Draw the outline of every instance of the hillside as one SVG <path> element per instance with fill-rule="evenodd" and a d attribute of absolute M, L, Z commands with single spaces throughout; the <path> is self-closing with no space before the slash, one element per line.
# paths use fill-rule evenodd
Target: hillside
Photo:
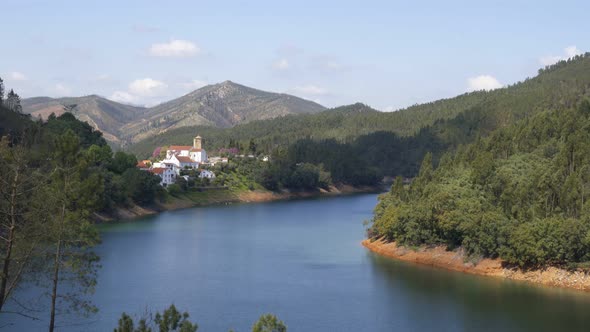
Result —
<path fill-rule="evenodd" d="M 87 122 L 102 132 L 107 140 L 118 145 L 126 145 L 162 132 L 187 126 L 202 125 L 217 127 L 228 127 L 257 120 L 269 119 L 294 114 L 316 113 L 326 109 L 319 104 L 286 94 L 272 93 L 254 89 L 228 81 L 218 84 L 210 85 L 194 91 L 186 95 L 151 108 L 139 107 L 118 103 L 96 95 L 81 97 L 54 98 L 38 97 L 25 99 L 22 103 L 23 111 L 36 117 L 46 118 L 52 113 L 58 115 L 64 113 L 64 106 L 77 105 L 72 111 L 76 118 Z"/>
<path fill-rule="evenodd" d="M 60 116 L 64 111 L 64 106 L 74 106 L 71 111 L 77 119 L 87 122 L 96 129 L 101 131 L 106 139 L 116 144 L 121 143 L 121 129 L 124 125 L 141 117 L 145 114 L 146 108 L 118 103 L 96 95 L 89 95 L 91 96 L 59 98 L 39 97 L 24 99 L 22 103 L 24 113 L 30 114 L 34 117 L 40 117 L 46 119 L 52 112 Z"/>
<path fill-rule="evenodd" d="M 590 260 L 590 204 L 588 198 L 590 186 L 590 101 L 584 100 L 577 107 L 560 110 L 544 111 L 492 133 L 488 138 L 480 140 L 442 157 L 439 167 L 434 170 L 431 154 L 425 158 L 417 178 L 408 186 L 404 186 L 399 178 L 389 194 L 381 195 L 369 236 L 394 241 L 401 245 L 417 246 L 426 245 L 444 245 L 450 248 L 462 247 L 468 255 L 476 259 L 483 257 L 499 257 L 506 262 L 526 268 L 554 265 L 569 267 L 587 267 Z"/>
<path fill-rule="evenodd" d="M 293 114 L 317 113 L 326 109 L 319 104 L 290 95 L 267 92 L 251 88 L 229 81 L 217 84 L 206 86 L 181 97 L 148 109 L 144 117 L 137 121 L 126 125 L 122 130 L 130 136 L 126 137 L 131 141 L 137 141 L 161 132 L 188 126 L 205 125 L 216 127 L 230 127 L 240 124 L 258 120 L 270 119 Z"/>
<path fill-rule="evenodd" d="M 442 152 L 470 142 L 495 130 L 547 109 L 568 109 L 590 94 L 590 54 L 585 54 L 540 70 L 537 76 L 498 90 L 474 92 L 451 98 L 414 106 L 392 113 L 378 112 L 363 104 L 357 104 L 336 108 L 326 112 L 253 122 L 228 129 L 219 129 L 200 127 L 187 127 L 169 131 L 149 138 L 130 147 L 131 151 L 141 156 L 147 156 L 157 146 L 189 142 L 196 132 L 204 137 L 210 149 L 227 146 L 232 140 L 244 146 L 254 137 L 259 149 L 269 153 L 279 146 L 285 147 L 302 139 L 311 139 L 319 144 L 322 140 L 331 139 L 354 146 L 356 153 L 369 160 L 387 175 L 414 176 L 425 153 L 429 151 L 434 152 L 435 162 Z"/>

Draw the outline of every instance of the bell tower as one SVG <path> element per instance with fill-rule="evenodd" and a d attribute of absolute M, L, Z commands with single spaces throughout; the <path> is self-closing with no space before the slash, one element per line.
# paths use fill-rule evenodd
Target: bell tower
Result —
<path fill-rule="evenodd" d="M 197 135 L 193 140 L 193 148 L 198 149 L 198 150 L 202 149 L 202 137 Z"/>

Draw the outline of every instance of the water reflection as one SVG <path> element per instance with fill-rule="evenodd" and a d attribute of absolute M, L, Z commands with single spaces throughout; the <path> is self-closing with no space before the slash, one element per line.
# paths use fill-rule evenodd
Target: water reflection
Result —
<path fill-rule="evenodd" d="M 408 319 L 421 326 L 420 330 L 432 329 L 474 331 L 472 330 L 505 331 L 588 331 L 590 327 L 590 295 L 574 291 L 539 287 L 512 281 L 470 275 L 392 260 L 372 253 L 367 253 L 373 272 L 373 283 L 387 293 L 381 297 L 393 307 L 403 298 Z"/>

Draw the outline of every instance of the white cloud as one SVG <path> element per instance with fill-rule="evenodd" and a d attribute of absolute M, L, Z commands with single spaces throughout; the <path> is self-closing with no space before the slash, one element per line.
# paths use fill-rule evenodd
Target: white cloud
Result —
<path fill-rule="evenodd" d="M 158 43 L 151 46 L 149 50 L 149 54 L 153 56 L 164 57 L 189 57 L 197 55 L 202 51 L 197 45 L 192 42 L 184 40 L 172 40 L 167 43 Z"/>
<path fill-rule="evenodd" d="M 208 84 L 206 81 L 198 80 L 193 80 L 191 81 L 186 83 L 182 83 L 182 86 L 187 89 L 190 90 L 195 90 L 207 85 Z"/>
<path fill-rule="evenodd" d="M 582 53 L 575 45 L 567 47 L 564 49 L 566 56 L 569 58 L 573 57 Z"/>
<path fill-rule="evenodd" d="M 127 92 L 119 90 L 114 92 L 109 98 L 110 99 L 119 102 L 129 104 L 150 106 L 158 104 L 161 100 L 162 97 L 167 97 L 168 87 L 166 83 L 150 78 L 146 78 L 142 79 L 138 79 L 131 82 L 128 86 Z"/>
<path fill-rule="evenodd" d="M 329 94 L 327 90 L 321 87 L 314 85 L 306 85 L 302 86 L 297 86 L 290 90 L 294 93 L 298 94 L 307 95 L 318 96 L 325 95 Z"/>
<path fill-rule="evenodd" d="M 400 109 L 394 106 L 388 106 L 382 109 L 383 112 L 394 112 Z"/>
<path fill-rule="evenodd" d="M 106 74 L 103 74 L 99 75 L 96 79 L 96 80 L 103 81 L 110 80 L 110 75 Z"/>
<path fill-rule="evenodd" d="M 582 53 L 583 52 L 574 45 L 566 47 L 563 51 L 565 53 L 562 55 L 552 55 L 544 56 L 539 59 L 539 61 L 542 65 L 547 66 L 554 64 L 562 60 L 566 60 Z"/>
<path fill-rule="evenodd" d="M 65 85 L 61 83 L 57 83 L 53 88 L 53 91 L 56 96 L 61 97 L 71 95 L 71 89 Z"/>
<path fill-rule="evenodd" d="M 492 90 L 500 88 L 503 86 L 495 77 L 488 75 L 482 75 L 468 79 L 468 91 Z"/>
<path fill-rule="evenodd" d="M 137 104 L 139 100 L 138 101 L 138 97 L 124 91 L 116 91 L 108 98 L 110 99 L 117 102 L 128 104 Z"/>
<path fill-rule="evenodd" d="M 27 78 L 23 73 L 16 71 L 9 73 L 9 78 L 14 81 L 26 81 L 27 79 Z"/>
<path fill-rule="evenodd" d="M 166 91 L 168 86 L 164 83 L 150 78 L 146 78 L 140 79 L 134 81 L 129 84 L 129 92 L 137 96 L 148 97 L 160 96 Z"/>
<path fill-rule="evenodd" d="M 274 70 L 286 70 L 290 68 L 290 64 L 288 60 L 284 58 L 282 59 L 275 61 L 272 66 Z"/>

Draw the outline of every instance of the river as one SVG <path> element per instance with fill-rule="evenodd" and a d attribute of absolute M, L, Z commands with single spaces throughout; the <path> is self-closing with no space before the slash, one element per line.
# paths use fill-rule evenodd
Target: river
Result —
<path fill-rule="evenodd" d="M 97 249 L 103 266 L 98 275 L 98 285 L 92 300 L 99 309 L 98 313 L 87 318 L 57 317 L 62 331 L 112 331 L 122 311 L 134 314 L 160 310 L 174 303 L 179 309 L 189 311 L 192 321 L 199 323 L 199 331 L 248 331 L 262 313 L 275 313 L 292 331 L 587 331 L 590 327 L 590 294 L 566 290 L 544 288 L 516 282 L 463 274 L 391 260 L 369 252 L 360 243 L 364 236 L 363 220 L 370 219 L 377 195 L 366 194 L 345 197 L 208 207 L 167 212 L 141 219 L 101 227 L 102 243 Z M 40 330 L 45 321 L 39 322 L 18 319 L 7 330 Z"/>

